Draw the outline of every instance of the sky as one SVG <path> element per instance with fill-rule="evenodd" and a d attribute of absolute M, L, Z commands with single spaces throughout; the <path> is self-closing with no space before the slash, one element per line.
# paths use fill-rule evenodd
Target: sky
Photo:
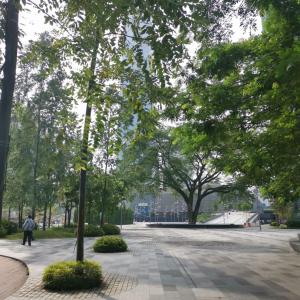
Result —
<path fill-rule="evenodd" d="M 32 8 L 25 10 L 20 13 L 20 28 L 24 31 L 25 35 L 21 40 L 25 43 L 29 41 L 29 40 L 33 40 L 37 38 L 39 34 L 47 30 L 51 30 L 53 27 L 48 24 L 44 24 L 44 17 L 42 13 L 37 13 L 36 9 Z M 240 24 L 240 20 L 237 18 L 232 19 L 233 28 L 233 32 L 232 41 L 237 41 L 242 38 L 246 38 L 250 36 L 250 32 L 245 32 L 241 29 Z M 257 20 L 257 26 L 258 28 L 256 32 L 252 32 L 252 34 L 256 34 L 261 32 L 261 23 L 259 17 Z"/>

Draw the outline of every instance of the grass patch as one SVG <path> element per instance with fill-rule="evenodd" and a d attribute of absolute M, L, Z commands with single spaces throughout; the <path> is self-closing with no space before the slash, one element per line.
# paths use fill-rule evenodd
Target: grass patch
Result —
<path fill-rule="evenodd" d="M 210 213 L 200 213 L 202 214 L 198 214 L 197 218 L 197 222 L 200 223 L 204 223 L 208 221 L 212 218 L 213 215 Z"/>
<path fill-rule="evenodd" d="M 75 236 L 74 232 L 74 228 L 52 228 L 44 231 L 42 230 L 37 230 L 33 231 L 33 235 L 35 239 L 42 239 L 61 238 L 74 238 Z M 15 240 L 22 239 L 23 237 L 23 232 L 19 232 L 19 233 L 8 235 L 5 238 L 9 240 Z"/>

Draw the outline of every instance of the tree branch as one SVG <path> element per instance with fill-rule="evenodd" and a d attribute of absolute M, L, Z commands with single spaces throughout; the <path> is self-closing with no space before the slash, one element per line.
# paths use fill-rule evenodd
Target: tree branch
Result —
<path fill-rule="evenodd" d="M 40 11 L 45 15 L 51 19 L 54 23 L 56 23 L 63 29 L 72 37 L 74 38 L 74 35 L 69 31 L 67 27 L 63 24 L 56 18 L 52 16 L 47 12 L 46 11 L 46 10 L 39 5 L 35 3 L 31 0 L 27 0 L 28 4 L 29 3 Z"/>
<path fill-rule="evenodd" d="M 221 173 L 220 171 L 215 171 L 214 173 L 210 174 L 208 174 L 204 177 L 202 182 L 200 183 L 203 185 L 212 181 L 217 178 L 218 178 Z"/>
<path fill-rule="evenodd" d="M 222 185 L 224 186 L 220 186 L 213 188 L 210 187 L 210 188 L 205 189 L 204 193 L 202 193 L 202 199 L 210 194 L 219 192 L 223 193 L 227 193 L 230 192 L 230 187 L 232 186 L 228 185 Z"/>

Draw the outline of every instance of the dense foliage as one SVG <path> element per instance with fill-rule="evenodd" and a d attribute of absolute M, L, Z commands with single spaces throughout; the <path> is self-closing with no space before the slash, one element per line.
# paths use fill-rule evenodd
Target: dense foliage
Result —
<path fill-rule="evenodd" d="M 0 238 L 4 238 L 7 234 L 7 230 L 2 226 L 0 226 Z"/>
<path fill-rule="evenodd" d="M 300 221 L 298 220 L 290 219 L 292 220 L 288 220 L 286 223 L 287 227 L 293 229 L 299 229 L 300 227 Z"/>
<path fill-rule="evenodd" d="M 194 73 L 189 82 L 189 90 L 192 102 L 192 107 L 188 106 L 187 118 L 204 122 L 208 130 L 217 132 L 223 145 L 221 151 L 226 162 L 226 171 L 243 177 L 243 181 L 250 185 L 260 186 L 262 191 L 268 196 L 275 199 L 282 199 L 287 202 L 298 199 L 300 195 L 299 184 L 300 167 L 299 162 L 299 147 L 300 127 L 299 122 L 300 96 L 300 44 L 299 40 L 300 28 L 300 6 L 299 1 L 258 1 L 254 4 L 263 16 L 263 30 L 261 35 L 235 43 L 224 43 L 199 51 Z"/>
<path fill-rule="evenodd" d="M 51 290 L 73 290 L 88 289 L 100 286 L 102 278 L 102 273 L 100 265 L 97 263 L 89 261 L 78 262 L 72 261 L 68 261 L 64 262 L 58 262 L 48 266 L 44 271 L 43 276 L 43 283 L 45 288 Z"/>
<path fill-rule="evenodd" d="M 18 229 L 18 225 L 16 223 L 3 219 L 1 223 L 1 226 L 6 230 L 8 235 L 11 234 L 17 233 Z"/>

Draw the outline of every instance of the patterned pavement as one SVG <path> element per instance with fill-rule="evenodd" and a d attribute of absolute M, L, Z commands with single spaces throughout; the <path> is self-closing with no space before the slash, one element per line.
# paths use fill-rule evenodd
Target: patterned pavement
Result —
<path fill-rule="evenodd" d="M 116 278 L 116 280 L 106 280 L 106 288 L 98 291 L 79 292 L 70 294 L 54 295 L 44 290 L 40 285 L 41 272 L 47 264 L 55 261 L 74 258 L 74 239 L 36 241 L 31 248 L 19 246 L 16 242 L 0 240 L 0 254 L 8 253 L 23 260 L 28 264 L 30 271 L 30 277 L 22 289 L 9 298 L 10 300 L 31 299 L 94 299 L 127 300 L 169 300 L 222 299 L 252 300 L 256 299 L 289 300 L 300 300 L 300 254 L 293 251 L 289 245 L 289 239 L 297 236 L 298 230 L 265 230 L 261 232 L 256 229 L 250 230 L 214 229 L 170 229 L 148 228 L 142 225 L 132 225 L 125 228 L 123 235 L 129 246 L 129 251 L 125 253 L 105 254 L 97 254 L 92 251 L 93 238 L 85 239 L 85 252 L 86 258 L 101 262 L 107 278 Z"/>
<path fill-rule="evenodd" d="M 0 300 L 2 300 L 6 298 L 10 295 L 17 291 L 24 284 L 27 279 L 28 275 L 28 270 L 24 264 L 14 259 L 8 257 L 0 256 Z"/>

